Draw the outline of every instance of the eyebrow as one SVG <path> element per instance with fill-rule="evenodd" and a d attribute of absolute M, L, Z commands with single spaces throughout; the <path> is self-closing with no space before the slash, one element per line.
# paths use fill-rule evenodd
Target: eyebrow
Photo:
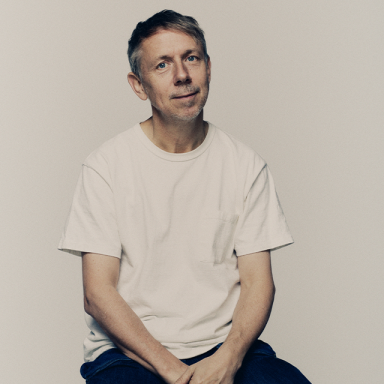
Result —
<path fill-rule="evenodd" d="M 186 50 L 182 55 L 183 58 L 188 56 L 192 53 L 197 53 L 200 51 L 197 49 L 188 49 L 190 50 Z M 163 55 L 154 59 L 154 62 L 156 62 L 160 60 L 165 60 L 172 59 L 172 57 L 167 55 Z"/>

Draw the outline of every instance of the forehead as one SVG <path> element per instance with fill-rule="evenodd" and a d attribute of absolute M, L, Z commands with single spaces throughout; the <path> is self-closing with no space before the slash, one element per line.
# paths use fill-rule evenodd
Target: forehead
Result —
<path fill-rule="evenodd" d="M 151 61 L 164 56 L 171 57 L 184 54 L 187 51 L 191 50 L 198 51 L 202 51 L 201 45 L 191 36 L 183 32 L 175 30 L 165 30 L 163 29 L 158 31 L 153 35 L 145 39 L 141 44 L 142 61 Z"/>

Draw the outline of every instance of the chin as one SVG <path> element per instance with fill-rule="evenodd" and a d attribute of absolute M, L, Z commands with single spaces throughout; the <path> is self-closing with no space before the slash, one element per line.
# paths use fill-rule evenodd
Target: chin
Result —
<path fill-rule="evenodd" d="M 178 113 L 172 114 L 173 119 L 174 118 L 183 121 L 191 121 L 197 118 L 202 111 L 205 105 L 207 98 L 203 98 L 205 99 L 201 102 L 200 101 L 200 105 L 196 105 L 194 106 L 196 107 L 191 110 L 184 113 L 176 114 Z"/>
<path fill-rule="evenodd" d="M 172 117 L 179 120 L 184 121 L 191 121 L 197 118 L 200 113 L 201 113 L 202 109 L 202 108 L 198 110 L 197 111 L 186 114 L 173 114 Z"/>

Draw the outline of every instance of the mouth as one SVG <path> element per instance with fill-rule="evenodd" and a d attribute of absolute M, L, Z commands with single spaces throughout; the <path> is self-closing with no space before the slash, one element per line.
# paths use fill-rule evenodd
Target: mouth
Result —
<path fill-rule="evenodd" d="M 183 95 L 173 97 L 176 99 L 183 100 L 187 100 L 193 98 L 193 96 L 197 94 L 199 92 L 197 91 L 195 92 L 193 92 Z"/>

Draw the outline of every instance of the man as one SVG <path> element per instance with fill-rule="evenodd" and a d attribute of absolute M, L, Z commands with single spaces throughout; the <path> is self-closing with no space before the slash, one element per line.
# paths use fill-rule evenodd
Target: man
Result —
<path fill-rule="evenodd" d="M 128 53 L 132 72 L 128 74 L 128 82 L 138 97 L 151 103 L 153 116 L 105 143 L 85 160 L 59 249 L 82 256 L 86 320 L 91 332 L 84 342 L 85 360 L 81 372 L 87 383 L 224 383 L 309 383 L 297 369 L 276 357 L 271 347 L 258 339 L 269 318 L 275 291 L 271 270 L 270 251 L 293 242 L 276 195 L 272 178 L 264 161 L 251 149 L 203 119 L 203 108 L 207 100 L 211 75 L 211 65 L 202 31 L 194 19 L 171 11 L 162 11 L 137 25 L 130 40 Z"/>

